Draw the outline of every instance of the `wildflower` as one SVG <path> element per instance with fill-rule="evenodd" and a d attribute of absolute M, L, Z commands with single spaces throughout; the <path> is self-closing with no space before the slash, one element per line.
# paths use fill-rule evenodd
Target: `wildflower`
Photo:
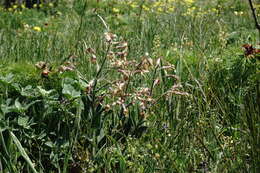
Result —
<path fill-rule="evenodd" d="M 13 5 L 13 9 L 17 9 L 18 6 L 17 5 Z"/>
<path fill-rule="evenodd" d="M 91 63 L 95 64 L 97 61 L 96 55 L 94 54 L 92 54 L 90 59 Z"/>
<path fill-rule="evenodd" d="M 86 52 L 91 54 L 95 54 L 95 50 L 94 49 L 89 47 L 89 48 L 86 49 Z"/>
<path fill-rule="evenodd" d="M 25 29 L 29 29 L 31 27 L 27 24 L 23 24 L 23 26 Z"/>
<path fill-rule="evenodd" d="M 114 8 L 111 10 L 115 13 L 119 13 L 121 11 L 119 9 L 115 8 Z"/>
<path fill-rule="evenodd" d="M 167 92 L 168 94 L 172 94 L 184 96 L 188 96 L 190 95 L 186 92 L 179 91 L 179 88 L 181 88 L 181 85 L 180 84 L 176 84 L 172 86 Z"/>
<path fill-rule="evenodd" d="M 194 0 L 185 0 L 184 2 L 188 5 L 190 5 L 194 3 Z"/>
<path fill-rule="evenodd" d="M 43 70 L 41 74 L 43 78 L 44 77 L 48 77 L 48 76 L 50 72 L 51 71 L 47 68 Z"/>
<path fill-rule="evenodd" d="M 32 28 L 34 29 L 33 30 L 37 32 L 41 32 L 41 28 L 37 26 L 36 26 Z"/>
<path fill-rule="evenodd" d="M 130 5 L 132 8 L 137 8 L 139 6 L 137 4 L 133 3 Z"/>
<path fill-rule="evenodd" d="M 75 68 L 76 67 L 72 65 L 70 66 L 61 65 L 58 70 L 61 74 L 62 73 L 66 71 L 73 71 Z"/>
<path fill-rule="evenodd" d="M 173 12 L 174 11 L 174 7 L 170 7 L 168 10 L 168 12 Z"/>
<path fill-rule="evenodd" d="M 111 110 L 111 106 L 108 104 L 104 106 L 105 111 L 107 112 Z"/>
<path fill-rule="evenodd" d="M 157 10 L 159 12 L 163 12 L 163 10 L 160 6 Z"/>
<path fill-rule="evenodd" d="M 85 89 L 86 94 L 90 94 L 92 91 L 94 83 L 94 80 L 91 80 L 88 84 Z"/>
<path fill-rule="evenodd" d="M 144 5 L 142 6 L 145 11 L 149 11 L 150 10 L 149 7 L 148 7 Z"/>
<path fill-rule="evenodd" d="M 49 7 L 54 7 L 53 3 L 49 3 Z"/>
<path fill-rule="evenodd" d="M 153 87 L 154 87 L 160 83 L 160 79 L 157 78 L 153 83 Z"/>
<path fill-rule="evenodd" d="M 116 45 L 116 49 L 124 49 L 128 47 L 128 43 L 127 42 L 123 42 L 117 46 Z"/>
<path fill-rule="evenodd" d="M 245 56 L 249 57 L 252 56 L 253 56 L 260 53 L 260 49 L 254 48 L 253 45 L 249 44 L 244 44 L 242 47 L 246 50 L 244 52 Z"/>
<path fill-rule="evenodd" d="M 36 63 L 35 66 L 39 69 L 44 69 L 49 65 L 47 63 L 43 61 L 40 61 Z"/>
<path fill-rule="evenodd" d="M 155 158 L 159 159 L 160 158 L 160 154 L 159 153 L 155 153 Z"/>
<path fill-rule="evenodd" d="M 108 32 L 106 32 L 104 33 L 106 42 L 110 42 L 109 43 L 113 41 L 116 37 L 116 35 Z"/>
<path fill-rule="evenodd" d="M 58 11 L 55 13 L 59 16 L 61 16 L 63 14 L 59 11 Z"/>

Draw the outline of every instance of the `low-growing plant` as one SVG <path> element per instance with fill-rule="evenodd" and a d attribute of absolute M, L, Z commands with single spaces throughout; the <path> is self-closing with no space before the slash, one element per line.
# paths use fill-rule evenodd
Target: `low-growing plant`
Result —
<path fill-rule="evenodd" d="M 52 66 L 48 63 L 41 61 L 36 64 L 37 68 L 35 82 L 32 78 L 27 82 L 19 83 L 20 78 L 15 79 L 11 69 L 1 80 L 2 85 L 1 112 L 2 125 L 2 143 L 5 151 L 3 163 L 3 167 L 11 171 L 16 168 L 9 167 L 8 165 L 21 165 L 21 169 L 29 171 L 26 165 L 20 158 L 23 157 L 30 166 L 32 170 L 50 168 L 57 171 L 79 168 L 78 163 L 83 162 L 81 154 L 87 152 L 88 158 L 94 162 L 99 154 L 103 149 L 111 146 L 116 141 L 122 143 L 126 140 L 129 135 L 139 138 L 146 130 L 148 126 L 145 125 L 146 120 L 158 103 L 163 99 L 175 94 L 188 96 L 188 94 L 180 90 L 181 86 L 177 76 L 174 73 L 174 66 L 169 64 L 165 65 L 160 58 L 152 59 L 147 53 L 137 60 L 128 57 L 129 51 L 128 43 L 110 32 L 106 32 L 104 36 L 104 45 L 105 49 L 100 54 L 90 47 L 86 47 L 86 53 L 94 69 L 91 81 L 86 79 L 77 69 L 75 56 L 71 56 L 61 65 L 56 67 Z M 13 139 L 12 143 L 16 145 L 18 149 L 15 153 L 11 154 L 11 150 L 4 146 L 10 146 L 8 142 L 11 137 Z M 157 86 L 159 85 L 163 86 L 163 94 Z M 29 84 L 31 79 L 31 84 L 23 86 L 23 84 Z M 18 74 L 22 76 L 27 74 Z"/>

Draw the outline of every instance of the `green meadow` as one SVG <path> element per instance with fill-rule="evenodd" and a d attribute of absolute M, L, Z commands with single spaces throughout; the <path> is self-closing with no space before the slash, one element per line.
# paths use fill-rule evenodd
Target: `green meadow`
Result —
<path fill-rule="evenodd" d="M 100 0 L 56 0 L 35 4 L 29 9 L 26 4 L 12 3 L 7 7 L 0 2 L 0 173 L 108 173 L 112 172 L 125 173 L 129 172 L 146 173 L 258 173 L 260 169 L 260 31 L 257 27 L 260 16 L 260 0 Z"/>

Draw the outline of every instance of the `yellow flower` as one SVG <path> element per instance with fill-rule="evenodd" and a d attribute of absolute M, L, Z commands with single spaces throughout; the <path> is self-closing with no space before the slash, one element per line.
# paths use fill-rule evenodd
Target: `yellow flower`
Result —
<path fill-rule="evenodd" d="M 37 26 L 36 26 L 32 28 L 34 29 L 33 30 L 37 32 L 41 32 L 41 28 Z"/>
<path fill-rule="evenodd" d="M 161 6 L 161 2 L 159 1 L 158 1 L 154 3 L 153 6 L 153 7 L 157 7 Z"/>
<path fill-rule="evenodd" d="M 174 7 L 170 7 L 168 10 L 168 12 L 173 12 L 175 8 Z"/>
<path fill-rule="evenodd" d="M 49 3 L 49 7 L 54 7 L 54 4 L 53 3 Z"/>
<path fill-rule="evenodd" d="M 137 8 L 139 6 L 135 3 L 132 3 L 129 5 L 133 8 Z"/>
<path fill-rule="evenodd" d="M 148 7 L 145 5 L 142 6 L 142 7 L 145 11 L 149 11 L 150 10 L 149 7 Z"/>
<path fill-rule="evenodd" d="M 115 13 L 119 13 L 121 11 L 119 9 L 115 8 L 114 8 L 111 10 Z"/>
<path fill-rule="evenodd" d="M 189 5 L 194 3 L 194 0 L 185 0 L 185 4 L 186 3 Z"/>
<path fill-rule="evenodd" d="M 162 7 L 158 7 L 157 10 L 159 12 L 163 12 L 163 11 Z"/>

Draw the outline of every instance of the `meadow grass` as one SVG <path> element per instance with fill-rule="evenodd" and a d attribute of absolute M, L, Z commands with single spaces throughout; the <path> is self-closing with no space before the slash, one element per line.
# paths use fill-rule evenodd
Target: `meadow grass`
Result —
<path fill-rule="evenodd" d="M 247 1 L 237 0 L 214 0 L 210 1 L 196 0 L 142 1 L 132 0 L 124 1 L 106 0 L 100 1 L 88 0 L 61 1 L 56 7 L 44 3 L 40 9 L 27 9 L 17 6 L 0 10 L 0 105 L 0 172 L 150 172 L 259 172 L 260 154 L 259 118 L 260 112 L 259 55 L 254 53 L 246 56 L 242 45 L 251 44 L 257 48 L 259 41 L 249 6 Z M 258 13 L 259 5 L 257 0 L 254 4 Z"/>

